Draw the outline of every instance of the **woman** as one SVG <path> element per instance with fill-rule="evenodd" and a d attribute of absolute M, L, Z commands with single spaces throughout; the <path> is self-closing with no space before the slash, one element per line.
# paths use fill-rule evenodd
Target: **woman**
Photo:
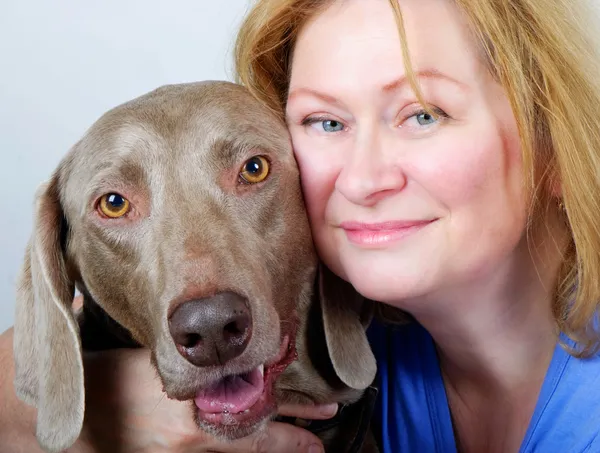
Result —
<path fill-rule="evenodd" d="M 572 0 L 417 0 L 363 1 L 262 0 L 254 7 L 243 26 L 238 39 L 237 66 L 241 82 L 287 120 L 302 178 L 303 188 L 317 248 L 325 264 L 369 298 L 383 302 L 380 319 L 369 331 L 378 358 L 380 399 L 375 422 L 383 451 L 472 452 L 557 452 L 600 451 L 600 341 L 595 324 L 600 296 L 600 232 L 597 228 L 600 199 L 600 130 L 595 122 L 600 113 L 599 58 L 583 3 Z M 300 438 L 303 451 L 314 438 L 296 428 L 274 425 L 269 438 L 259 442 L 264 451 L 278 451 L 277 442 L 290 451 Z M 390 307 L 404 311 L 408 321 L 399 326 L 384 327 Z M 243 441 L 241 452 L 257 447 L 256 439 Z M 236 451 L 233 446 L 211 446 L 213 451 Z"/>

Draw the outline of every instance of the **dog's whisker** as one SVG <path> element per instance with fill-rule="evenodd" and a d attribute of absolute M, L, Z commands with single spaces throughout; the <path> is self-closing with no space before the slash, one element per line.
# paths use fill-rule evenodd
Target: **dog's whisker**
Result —
<path fill-rule="evenodd" d="M 152 410 L 151 409 L 150 414 L 156 411 L 159 405 L 163 402 L 166 397 L 166 393 L 163 392 L 159 399 Z"/>

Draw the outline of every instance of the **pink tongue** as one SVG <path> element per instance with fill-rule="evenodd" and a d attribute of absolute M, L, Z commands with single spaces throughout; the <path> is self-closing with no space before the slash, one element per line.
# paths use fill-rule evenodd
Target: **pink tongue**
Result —
<path fill-rule="evenodd" d="M 264 385 L 263 377 L 257 367 L 249 373 L 242 375 L 229 376 L 222 379 L 209 388 L 203 389 L 198 392 L 195 398 L 195 403 L 199 410 L 206 413 L 221 413 L 223 412 L 236 413 L 242 412 L 254 405 L 263 393 Z"/>

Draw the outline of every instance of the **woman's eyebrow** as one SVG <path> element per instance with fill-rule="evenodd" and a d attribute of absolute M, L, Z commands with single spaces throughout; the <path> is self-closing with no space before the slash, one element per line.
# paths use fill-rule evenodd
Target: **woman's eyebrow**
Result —
<path fill-rule="evenodd" d="M 318 98 L 326 103 L 339 106 L 340 108 L 344 108 L 344 106 L 339 100 L 334 97 L 314 89 L 306 87 L 297 87 L 290 90 L 287 98 L 288 102 L 301 95 L 307 95 Z M 461 82 L 450 76 L 436 69 L 424 69 L 426 70 L 415 71 L 414 74 L 417 79 L 435 79 L 447 81 L 466 91 L 469 87 L 465 83 Z M 382 92 L 388 92 L 398 90 L 408 83 L 408 79 L 405 74 L 390 82 L 383 85 L 381 89 Z"/>
<path fill-rule="evenodd" d="M 415 71 L 414 74 L 417 79 L 421 78 L 428 79 L 437 79 L 447 81 L 452 83 L 464 90 L 468 89 L 467 85 L 453 78 L 448 75 L 443 73 L 436 69 L 424 69 L 426 70 Z M 408 79 L 406 75 L 402 75 L 402 76 L 395 80 L 384 85 L 383 84 L 382 91 L 387 92 L 394 91 L 402 87 L 408 83 Z"/>
<path fill-rule="evenodd" d="M 301 95 L 307 95 L 315 97 L 329 104 L 332 104 L 342 108 L 344 107 L 342 103 L 334 97 L 316 90 L 310 88 L 304 87 L 298 87 L 291 90 L 288 95 L 288 102 Z"/>

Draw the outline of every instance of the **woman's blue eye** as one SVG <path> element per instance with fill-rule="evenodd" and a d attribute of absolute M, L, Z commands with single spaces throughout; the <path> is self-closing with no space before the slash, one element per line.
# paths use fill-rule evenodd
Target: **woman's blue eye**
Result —
<path fill-rule="evenodd" d="M 325 120 L 321 122 L 324 131 L 329 132 L 337 132 L 343 130 L 344 127 L 342 123 L 338 121 L 334 120 Z"/>
<path fill-rule="evenodd" d="M 415 115 L 418 124 L 423 126 L 432 124 L 437 121 L 437 118 L 430 114 L 426 112 L 422 112 Z"/>

